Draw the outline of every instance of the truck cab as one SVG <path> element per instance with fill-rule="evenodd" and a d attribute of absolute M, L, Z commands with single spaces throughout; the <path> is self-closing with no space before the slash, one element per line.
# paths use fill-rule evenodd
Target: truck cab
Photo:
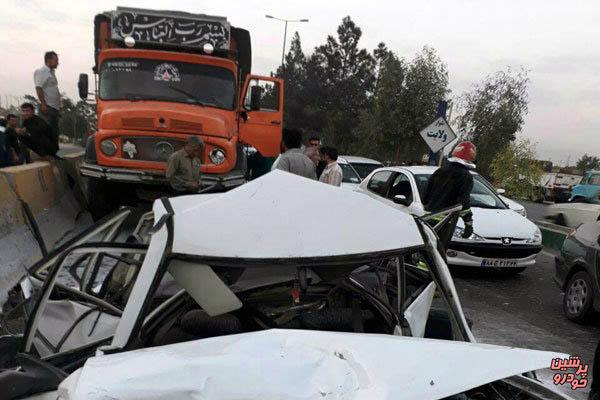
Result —
<path fill-rule="evenodd" d="M 98 131 L 87 139 L 85 160 L 80 173 L 90 179 L 88 197 L 93 214 L 100 216 L 135 196 L 134 190 L 144 187 L 159 191 L 169 190 L 165 172 L 169 156 L 181 148 L 190 135 L 199 136 L 205 144 L 201 168 L 201 183 L 204 188 L 217 187 L 226 189 L 240 185 L 247 180 L 247 148 L 252 147 L 261 158 L 274 159 L 279 152 L 283 114 L 283 81 L 277 78 L 251 75 L 251 45 L 249 31 L 232 27 L 225 18 L 171 11 L 154 11 L 119 7 L 115 10 L 97 15 L 95 19 L 95 87 L 94 94 L 97 106 Z M 88 98 L 88 75 L 81 74 L 79 83 L 80 97 Z"/>
<path fill-rule="evenodd" d="M 575 202 L 600 203 L 598 196 L 600 192 L 600 171 L 596 171 L 592 170 L 587 172 L 579 184 L 573 188 L 570 200 L 568 201 Z"/>

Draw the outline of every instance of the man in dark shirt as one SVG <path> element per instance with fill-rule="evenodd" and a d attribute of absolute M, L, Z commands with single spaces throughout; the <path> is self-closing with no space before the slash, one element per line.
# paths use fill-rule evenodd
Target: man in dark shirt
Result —
<path fill-rule="evenodd" d="M 470 196 L 473 185 L 473 178 L 469 170 L 475 168 L 474 162 L 476 154 L 476 147 L 470 142 L 462 142 L 457 145 L 448 161 L 448 165 L 438 169 L 430 178 L 425 192 L 424 199 L 425 209 L 430 212 L 434 213 L 456 205 L 462 205 L 461 217 L 465 225 L 462 237 L 467 238 L 473 234 L 473 226 L 472 213 L 470 209 Z"/>
<path fill-rule="evenodd" d="M 8 145 L 11 150 L 13 157 L 13 164 L 18 165 L 31 162 L 29 155 L 29 151 L 25 145 L 20 141 L 16 130 L 18 127 L 18 120 L 16 115 L 12 114 L 8 114 L 6 118 L 7 122 L 6 133 Z"/>
<path fill-rule="evenodd" d="M 25 103 L 21 106 L 21 110 L 23 119 L 23 128 L 17 128 L 16 131 L 20 140 L 30 149 L 36 153 L 41 157 L 47 159 L 52 158 L 56 158 L 56 154 L 58 150 L 58 146 L 53 139 L 53 133 L 51 127 L 41 118 L 34 114 L 34 106 L 30 103 Z"/>

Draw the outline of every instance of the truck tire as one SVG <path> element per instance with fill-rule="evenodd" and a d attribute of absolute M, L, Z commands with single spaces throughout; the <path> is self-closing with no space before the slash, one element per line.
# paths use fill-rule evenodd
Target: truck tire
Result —
<path fill-rule="evenodd" d="M 89 211 L 94 221 L 98 220 L 110 213 L 113 209 L 111 206 L 109 197 L 110 189 L 105 181 L 94 179 L 89 179 L 87 186 L 87 192 L 86 194 Z"/>

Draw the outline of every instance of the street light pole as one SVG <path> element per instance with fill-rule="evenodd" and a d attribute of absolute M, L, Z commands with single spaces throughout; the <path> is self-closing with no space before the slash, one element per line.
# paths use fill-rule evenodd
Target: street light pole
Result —
<path fill-rule="evenodd" d="M 280 21 L 285 22 L 284 35 L 283 43 L 282 56 L 281 62 L 282 70 L 284 69 L 285 51 L 286 46 L 287 34 L 288 23 L 293 22 L 309 22 L 309 20 L 307 19 L 302 19 L 292 20 L 284 19 L 276 17 L 269 15 L 265 15 L 266 18 L 273 19 Z"/>
<path fill-rule="evenodd" d="M 282 57 L 281 61 L 282 69 L 284 66 L 284 62 L 285 52 L 287 33 L 288 22 L 286 19 L 285 24 L 284 35 L 283 44 Z"/>

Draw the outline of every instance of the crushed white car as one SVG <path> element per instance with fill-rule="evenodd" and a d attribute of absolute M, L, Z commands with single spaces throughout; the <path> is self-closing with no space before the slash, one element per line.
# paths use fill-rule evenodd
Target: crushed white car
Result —
<path fill-rule="evenodd" d="M 552 359 L 564 354 L 477 344 L 467 322 L 447 266 L 438 250 L 436 232 L 422 220 L 356 192 L 343 190 L 277 170 L 223 194 L 187 196 L 160 200 L 154 204 L 152 229 L 147 226 L 148 216 L 142 218 L 133 237 L 123 242 L 114 241 L 128 210 L 118 212 L 32 268 L 32 279 L 44 283 L 32 298 L 35 302 L 23 337 L 0 337 L 0 348 L 4 349 L 0 375 L 3 398 L 120 399 L 292 399 L 309 398 L 340 399 L 564 399 L 568 398 L 539 382 L 531 371 L 550 367 Z M 60 327 L 47 321 L 61 319 Z"/>

